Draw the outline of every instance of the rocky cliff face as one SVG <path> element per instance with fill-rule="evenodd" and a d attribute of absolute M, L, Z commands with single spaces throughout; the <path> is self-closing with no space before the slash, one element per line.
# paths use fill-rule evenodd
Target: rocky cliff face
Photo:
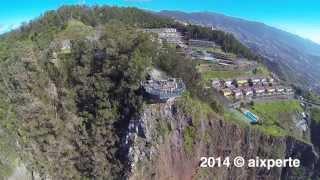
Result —
<path fill-rule="evenodd" d="M 175 179 L 179 180 L 200 179 L 277 179 L 305 179 L 313 176 L 318 158 L 311 145 L 296 140 L 292 138 L 277 138 L 264 135 L 255 128 L 251 127 L 243 127 L 224 120 L 216 114 L 200 110 L 200 114 L 196 115 L 191 113 L 187 113 L 179 101 L 174 102 L 170 102 L 163 104 L 147 104 L 140 120 L 132 120 L 126 140 L 126 144 L 130 146 L 129 155 L 131 171 L 129 178 L 130 180 L 151 179 Z M 247 159 L 258 157 L 263 158 L 281 159 L 290 157 L 300 159 L 302 164 L 300 168 L 275 168 L 268 170 L 265 168 L 237 168 L 232 166 L 228 168 L 223 167 L 207 168 L 199 168 L 201 156 L 211 156 L 224 158 L 228 156 L 232 159 L 237 156 L 241 156 Z"/>

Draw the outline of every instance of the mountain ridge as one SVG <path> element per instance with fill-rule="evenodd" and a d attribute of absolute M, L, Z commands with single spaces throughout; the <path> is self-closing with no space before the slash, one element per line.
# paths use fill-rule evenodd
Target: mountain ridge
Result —
<path fill-rule="evenodd" d="M 174 13 L 174 12 L 178 13 L 191 14 L 193 15 L 200 14 L 214 16 L 222 17 L 227 18 L 231 18 L 240 22 L 244 22 L 252 24 L 255 24 L 269 28 L 271 28 L 276 31 L 284 33 L 301 40 L 308 41 L 305 43 L 309 43 L 313 45 L 313 46 L 317 46 L 319 52 L 320 54 L 320 43 L 314 41 L 308 38 L 304 37 L 301 36 L 292 32 L 287 31 L 283 29 L 267 24 L 266 23 L 253 20 L 249 20 L 240 18 L 235 16 L 225 15 L 225 14 L 208 11 L 198 12 L 191 12 L 189 13 L 181 11 L 177 11 L 163 10 L 164 11 L 159 11 L 158 15 L 159 14 L 165 15 L 167 13 Z M 174 18 L 176 17 L 171 16 Z"/>

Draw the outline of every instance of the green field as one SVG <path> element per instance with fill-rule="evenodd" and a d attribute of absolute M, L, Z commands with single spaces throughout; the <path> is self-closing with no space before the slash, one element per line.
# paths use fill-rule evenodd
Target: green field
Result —
<path fill-rule="evenodd" d="M 82 37 L 91 36 L 95 35 L 93 34 L 94 32 L 92 27 L 86 25 L 80 21 L 74 20 L 70 20 L 67 25 L 65 29 L 61 32 L 58 34 L 58 38 L 63 39 L 77 39 Z"/>
<path fill-rule="evenodd" d="M 299 104 L 299 102 L 295 100 L 279 100 L 271 102 L 257 103 L 252 106 L 250 110 L 259 117 L 262 121 L 262 125 L 255 125 L 250 127 L 256 128 L 264 133 L 268 135 L 280 137 L 278 136 L 293 136 L 299 139 L 303 140 L 296 132 L 295 124 L 293 121 L 293 117 L 298 113 L 303 111 Z M 249 126 L 248 121 L 242 113 L 236 110 L 229 110 L 224 112 L 224 119 L 231 122 L 238 124 L 243 127 Z"/>
<path fill-rule="evenodd" d="M 247 76 L 251 74 L 250 72 L 236 71 L 206 71 L 208 72 L 203 72 L 203 80 L 206 82 L 212 79 L 226 79 L 235 78 L 243 76 Z"/>
<path fill-rule="evenodd" d="M 299 104 L 299 102 L 295 100 L 287 100 L 285 101 L 277 101 L 262 103 L 257 103 L 251 107 L 251 111 L 257 115 L 259 116 L 262 121 L 262 125 L 257 127 L 268 133 L 268 134 L 276 136 L 293 135 L 290 129 L 294 129 L 294 124 L 292 118 L 295 114 L 303 111 Z"/>
<path fill-rule="evenodd" d="M 197 68 L 202 75 L 204 81 L 207 82 L 213 79 L 230 79 L 242 77 L 261 76 L 269 76 L 269 71 L 265 67 L 261 66 L 252 71 L 230 70 L 231 71 L 223 70 L 214 70 L 214 68 L 212 68 L 212 63 L 208 62 L 207 63 L 203 62 L 200 62 Z"/>

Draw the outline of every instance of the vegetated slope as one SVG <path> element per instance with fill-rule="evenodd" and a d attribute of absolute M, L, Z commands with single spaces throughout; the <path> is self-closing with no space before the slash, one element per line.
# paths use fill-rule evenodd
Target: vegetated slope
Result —
<path fill-rule="evenodd" d="M 177 126 L 172 132 L 162 123 L 158 128 L 146 127 L 157 136 L 179 132 L 183 133 L 172 137 L 183 144 L 182 148 L 190 153 L 205 150 L 195 148 L 197 140 L 206 138 L 194 136 L 199 132 L 219 130 L 224 122 L 218 118 L 223 111 L 212 92 L 203 87 L 193 61 L 185 58 L 169 47 L 162 49 L 148 35 L 141 32 L 139 28 L 152 27 L 175 27 L 183 30 L 185 34 L 191 37 L 199 32 L 211 40 L 215 40 L 223 46 L 225 51 L 229 51 L 241 56 L 255 57 L 252 53 L 232 36 L 220 31 L 209 31 L 209 29 L 192 26 L 184 27 L 169 19 L 156 16 L 134 8 L 96 7 L 68 6 L 50 12 L 15 31 L 6 34 L 0 38 L 0 89 L 1 97 L 8 97 L 0 102 L 0 123 L 12 140 L 1 142 L 10 145 L 5 152 L 8 158 L 15 159 L 17 155 L 29 170 L 51 179 L 126 179 L 135 175 L 131 173 L 133 160 L 129 157 L 133 146 L 125 141 L 132 123 L 139 125 L 140 120 L 149 109 L 144 104 L 140 88 L 140 81 L 145 80 L 147 69 L 155 66 L 165 71 L 171 76 L 183 78 L 190 93 L 171 108 L 171 113 L 179 112 L 181 123 L 187 126 Z M 292 140 L 290 143 L 288 155 L 298 152 L 307 152 L 311 158 L 306 160 L 307 166 L 303 166 L 300 173 L 307 176 L 313 176 L 314 154 L 310 145 Z M 227 137 L 222 133 L 207 139 L 209 144 L 214 144 Z M 228 134 L 238 130 L 247 133 L 242 127 L 225 122 L 230 129 L 224 132 Z M 170 171 L 162 171 L 161 160 L 153 167 L 159 176 Z M 176 159 L 160 150 L 161 155 L 174 165 Z M 9 175 L 13 165 L 0 158 L 1 165 L 10 168 L 6 171 Z M 181 148 L 171 152 L 178 156 L 185 157 Z M 163 104 L 156 108 L 151 108 L 156 114 L 162 112 Z M 193 167 L 198 159 L 194 159 L 190 165 L 184 161 L 176 161 Z M 211 121 L 200 123 L 203 115 Z M 157 116 L 149 116 L 146 121 L 153 121 Z M 142 149 L 147 151 L 150 146 L 146 144 Z M 16 148 L 16 154 L 7 153 Z M 181 171 L 173 177 L 182 177 Z M 176 144 L 174 140 L 166 146 Z M 157 142 L 155 146 L 161 146 L 162 142 Z M 147 168 L 147 164 L 143 163 L 141 167 Z M 290 177 L 291 169 L 285 177 Z M 208 174 L 208 179 L 216 174 Z M 134 130 L 144 128 L 135 126 Z M 271 176 L 280 175 L 278 171 Z M 162 115 L 158 118 L 170 118 Z M 248 148 L 248 142 L 242 145 Z M 8 174 L 1 174 L 5 179 Z M 213 155 L 209 150 L 207 155 Z M 268 139 L 268 135 L 261 134 Z M 213 129 L 207 128 L 214 125 Z M 144 155 L 138 154 L 138 158 Z"/>
<path fill-rule="evenodd" d="M 20 142 L 32 161 L 31 167 L 37 172 L 50 175 L 55 179 L 67 178 L 72 179 L 80 179 L 80 177 L 119 177 L 124 172 L 120 157 L 118 157 L 122 128 L 126 127 L 126 119 L 136 115 L 142 103 L 142 98 L 137 93 L 140 81 L 145 76 L 146 68 L 149 64 L 153 51 L 152 43 L 143 34 L 138 35 L 135 30 L 119 25 L 110 25 L 103 30 L 101 41 L 91 41 L 83 38 L 73 39 L 70 53 L 62 52 L 54 48 L 50 48 L 45 52 L 41 52 L 38 56 L 32 57 L 25 54 L 21 57 L 32 58 L 27 63 L 18 58 L 16 61 L 10 58 L 2 63 L 2 67 L 10 70 L 5 72 L 7 77 L 6 82 L 13 86 L 5 90 L 14 95 L 9 99 L 15 107 L 18 121 L 14 128 L 20 137 Z M 53 63 L 54 53 L 58 54 L 57 63 Z M 28 47 L 26 43 L 22 48 Z M 108 49 L 108 55 L 104 50 Z"/>
<path fill-rule="evenodd" d="M 182 56 L 176 54 L 175 50 L 165 51 L 160 51 L 157 43 L 152 41 L 149 35 L 143 33 L 136 28 L 155 27 L 164 27 L 175 24 L 172 20 L 156 16 L 133 8 L 89 7 L 66 7 L 53 11 L 47 12 L 41 17 L 23 26 L 19 29 L 1 36 L 0 45 L 1 88 L 1 97 L 7 97 L 1 101 L 1 127 L 10 133 L 13 140 L 7 139 L 1 142 L 9 149 L 2 149 L 1 156 L 7 156 L 8 160 L 0 159 L 7 174 L 0 174 L 5 178 L 11 173 L 13 165 L 7 163 L 19 155 L 29 170 L 54 179 L 104 178 L 117 179 L 126 176 L 127 170 L 126 147 L 122 146 L 129 120 L 138 116 L 142 106 L 142 96 L 140 92 L 140 82 L 146 78 L 146 70 L 153 65 L 161 67 L 172 74 L 183 78 L 189 87 L 196 86 L 197 80 L 197 74 L 192 63 L 187 63 Z M 20 149 L 12 157 L 9 153 L 10 149 Z M 217 107 L 216 102 L 212 98 L 211 107 Z"/>
<path fill-rule="evenodd" d="M 122 24 L 130 21 L 128 17 L 135 17 L 144 23 L 148 23 L 146 19 L 151 18 L 151 22 L 161 23 L 161 19 L 154 18 L 150 15 L 146 16 L 144 12 L 133 9 L 103 8 L 94 10 L 84 7 L 64 7 L 55 12 L 48 12 L 42 17 L 1 38 L 1 93 L 8 98 L 5 105 L 1 108 L 1 127 L 18 136 L 18 148 L 25 153 L 22 158 L 26 159 L 28 167 L 41 175 L 47 175 L 55 179 L 79 179 L 83 177 L 91 178 L 96 177 L 117 179 L 125 174 L 123 158 L 120 154 L 121 139 L 127 123 L 127 119 L 137 115 L 142 104 L 142 97 L 139 92 L 140 81 L 145 78 L 146 69 L 156 56 L 156 44 L 152 42 L 148 36 L 137 31 L 133 26 L 135 19 L 131 21 L 132 28 Z M 94 12 L 101 15 L 105 14 L 103 20 L 114 21 L 109 23 L 100 21 L 98 30 L 91 26 L 99 16 L 90 14 Z M 64 40 L 70 41 L 70 47 L 62 48 Z M 12 119 L 9 110 L 13 111 L 16 118 Z M 94 18 L 89 20 L 85 18 Z"/>
<path fill-rule="evenodd" d="M 281 75 L 285 79 L 287 79 L 296 84 L 318 89 L 320 81 L 320 70 L 319 72 L 320 63 L 319 59 L 320 53 L 320 45 L 286 32 L 266 25 L 261 23 L 253 22 L 214 13 L 187 13 L 175 11 L 163 11 L 158 14 L 163 15 L 194 24 L 213 27 L 234 34 L 236 38 L 256 52 L 266 58 L 266 64 L 274 71 Z"/>

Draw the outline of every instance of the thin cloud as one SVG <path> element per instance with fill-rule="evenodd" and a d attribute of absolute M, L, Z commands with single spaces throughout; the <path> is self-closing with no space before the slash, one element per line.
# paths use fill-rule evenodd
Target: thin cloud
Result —
<path fill-rule="evenodd" d="M 21 25 L 17 24 L 10 24 L 8 25 L 0 24 L 0 34 L 2 34 L 10 31 L 19 27 Z"/>
<path fill-rule="evenodd" d="M 8 29 L 5 25 L 1 24 L 0 25 L 0 34 L 5 33 L 7 30 Z"/>
<path fill-rule="evenodd" d="M 2 24 L 0 24 L 0 32 L 2 32 L 4 28 L 4 25 Z"/>

